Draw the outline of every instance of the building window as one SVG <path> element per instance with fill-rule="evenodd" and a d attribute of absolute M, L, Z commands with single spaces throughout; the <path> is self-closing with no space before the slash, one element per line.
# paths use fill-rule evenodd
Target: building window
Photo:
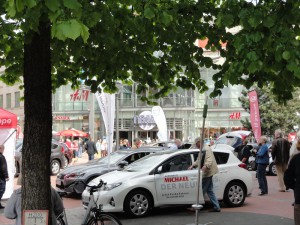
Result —
<path fill-rule="evenodd" d="M 9 94 L 6 94 L 6 108 L 9 109 L 11 108 L 11 93 L 7 93 Z"/>
<path fill-rule="evenodd" d="M 20 106 L 20 92 L 15 92 L 15 108 L 21 107 Z"/>
<path fill-rule="evenodd" d="M 0 95 L 0 107 L 3 108 L 3 95 Z"/>

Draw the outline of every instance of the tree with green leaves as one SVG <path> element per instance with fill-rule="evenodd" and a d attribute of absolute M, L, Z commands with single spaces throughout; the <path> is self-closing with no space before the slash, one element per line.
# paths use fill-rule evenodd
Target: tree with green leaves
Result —
<path fill-rule="evenodd" d="M 261 122 L 261 126 L 262 134 L 267 135 L 273 135 L 276 129 L 281 129 L 287 134 L 295 131 L 294 126 L 300 126 L 300 98 L 300 91 L 298 87 L 293 94 L 293 99 L 286 102 L 286 104 L 279 104 L 276 99 L 276 96 L 274 95 L 269 87 L 265 87 L 261 88 L 255 87 L 257 93 L 259 106 L 259 110 Z M 241 103 L 243 108 L 248 112 L 250 112 L 249 103 L 248 93 L 244 90 L 241 97 L 238 98 Z M 242 125 L 250 130 L 252 129 L 249 119 L 241 120 Z"/>
<path fill-rule="evenodd" d="M 242 84 L 248 89 L 256 82 L 259 88 L 267 85 L 275 95 L 279 102 L 284 102 L 288 99 L 291 99 L 295 87 L 300 87 L 300 68 L 299 64 L 300 60 L 300 2 L 297 0 L 258 0 L 248 1 L 228 0 L 222 2 L 221 9 L 216 17 L 216 25 L 220 28 L 233 28 L 237 26 L 241 28 L 237 33 L 228 33 L 222 37 L 222 41 L 228 43 L 226 50 L 222 51 L 221 55 L 227 58 L 220 71 L 213 78 L 216 83 L 216 90 L 223 87 L 229 82 L 232 84 Z"/>
<path fill-rule="evenodd" d="M 211 58 L 203 56 L 203 50 L 194 45 L 197 38 L 210 38 L 209 46 L 222 50 L 218 37 L 226 31 L 217 28 L 211 21 L 218 10 L 212 1 L 202 1 L 201 4 L 191 0 L 172 1 L 168 2 L 157 0 L 142 1 L 132 0 L 119 1 L 113 0 L 100 1 L 62 0 L 11 0 L 7 1 L 1 0 L 0 5 L 1 16 L 0 20 L 1 32 L 0 47 L 0 64 L 6 67 L 5 74 L 0 78 L 7 83 L 12 84 L 17 81 L 23 76 L 24 88 L 24 108 L 25 114 L 24 141 L 22 153 L 22 208 L 30 210 L 39 209 L 45 210 L 50 208 L 50 170 L 49 163 L 50 155 L 52 120 L 51 99 L 51 91 L 60 86 L 71 82 L 74 88 L 80 84 L 80 80 L 85 80 L 85 84 L 90 86 L 93 93 L 97 90 L 100 84 L 105 91 L 114 92 L 116 88 L 116 81 L 137 82 L 139 93 L 150 87 L 156 91 L 153 98 L 166 94 L 179 86 L 185 88 L 196 88 L 201 92 L 208 90 L 199 72 L 199 66 L 218 68 L 213 62 Z"/>
<path fill-rule="evenodd" d="M 215 90 L 211 96 L 219 95 L 223 87 L 229 83 L 242 84 L 249 88 L 255 81 L 260 86 L 270 83 L 272 89 L 280 98 L 291 97 L 287 91 L 293 92 L 293 86 L 299 86 L 299 27 L 299 2 L 295 0 L 281 1 L 258 1 L 256 5 L 250 2 L 236 0 L 218 1 L 205 0 L 201 1 L 187 0 L 173 1 L 151 0 L 92 0 L 88 1 L 78 0 L 0 0 L 0 65 L 6 67 L 5 73 L 0 79 L 11 85 L 22 77 L 24 82 L 25 118 L 23 153 L 22 209 L 50 209 L 50 171 L 49 167 L 52 117 L 51 112 L 51 91 L 70 82 L 75 89 L 83 79 L 94 93 L 100 84 L 105 91 L 112 92 L 116 91 L 116 81 L 137 82 L 139 93 L 149 88 L 156 91 L 150 98 L 157 98 L 179 87 L 197 89 L 200 93 L 208 89 L 202 77 L 198 67 L 211 67 L 219 71 L 213 78 L 215 82 Z M 213 64 L 212 58 L 203 56 L 203 50 L 194 45 L 196 39 L 208 38 L 208 49 L 219 51 L 226 60 L 222 66 Z M 242 30 L 234 35 L 225 30 L 238 25 L 242 26 Z M 227 50 L 221 48 L 220 41 L 227 42 Z"/>

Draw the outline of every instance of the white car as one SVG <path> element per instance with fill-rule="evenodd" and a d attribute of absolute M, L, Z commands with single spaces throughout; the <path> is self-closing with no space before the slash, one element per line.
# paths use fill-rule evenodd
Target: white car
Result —
<path fill-rule="evenodd" d="M 188 168 L 197 158 L 200 151 L 196 149 L 191 149 L 187 150 L 170 150 L 152 154 L 145 157 L 127 166 L 124 170 L 111 172 L 100 176 L 91 181 L 88 185 L 94 185 L 99 183 L 100 179 L 107 184 L 97 192 L 94 193 L 94 198 L 97 198 L 97 204 L 102 204 L 104 212 L 123 212 L 132 217 L 142 217 L 147 215 L 153 207 L 176 205 L 181 205 L 196 204 L 198 177 L 198 169 L 188 170 Z M 245 169 L 246 165 L 240 162 L 230 150 L 215 148 L 213 151 L 218 165 L 219 171 L 213 178 L 214 186 L 214 190 L 218 199 L 223 201 L 230 207 L 238 207 L 243 205 L 246 196 L 251 194 L 253 186 L 251 173 Z M 89 188 L 87 187 L 82 195 L 83 206 L 87 209 L 89 200 Z M 203 198 L 202 191 L 200 189 L 200 203 L 202 204 L 208 197 Z"/>

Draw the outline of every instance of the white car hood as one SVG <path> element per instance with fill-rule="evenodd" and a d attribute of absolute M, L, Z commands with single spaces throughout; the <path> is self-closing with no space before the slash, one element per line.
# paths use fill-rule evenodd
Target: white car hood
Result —
<path fill-rule="evenodd" d="M 104 181 L 104 183 L 110 184 L 118 182 L 121 180 L 122 180 L 122 182 L 126 181 L 127 179 L 131 179 L 134 177 L 139 176 L 143 176 L 144 174 L 139 171 L 135 172 L 130 171 L 123 170 L 125 171 L 115 171 L 107 173 L 98 177 L 97 177 L 90 182 L 89 185 L 95 185 L 99 184 L 100 179 Z"/>

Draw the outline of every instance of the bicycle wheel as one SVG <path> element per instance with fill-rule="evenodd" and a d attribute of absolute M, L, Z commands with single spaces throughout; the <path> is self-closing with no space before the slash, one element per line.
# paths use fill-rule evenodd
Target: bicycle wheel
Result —
<path fill-rule="evenodd" d="M 58 217 L 57 220 L 57 225 L 66 225 L 64 220 L 63 217 Z"/>
<path fill-rule="evenodd" d="M 88 220 L 87 225 L 122 225 L 121 221 L 115 216 L 111 214 L 101 212 L 103 213 L 98 214 L 96 217 L 92 217 Z"/>

